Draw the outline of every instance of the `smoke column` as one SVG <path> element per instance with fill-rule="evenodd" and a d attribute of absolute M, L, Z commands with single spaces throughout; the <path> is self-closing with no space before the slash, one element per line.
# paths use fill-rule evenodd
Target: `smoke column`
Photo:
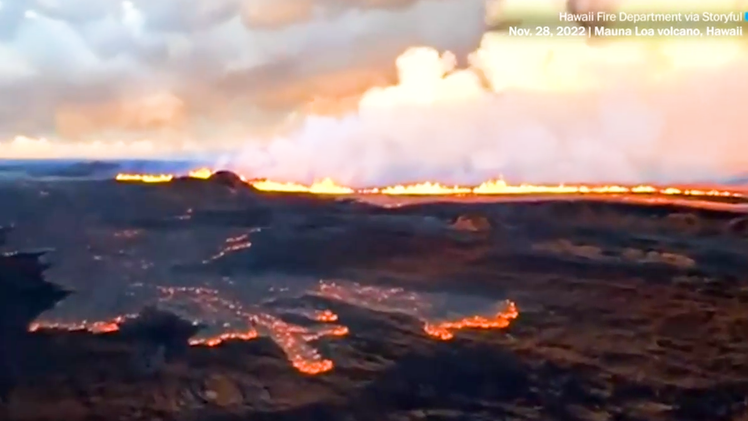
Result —
<path fill-rule="evenodd" d="M 501 176 L 511 181 L 542 182 L 687 182 L 699 180 L 717 180 L 748 171 L 748 139 L 744 124 L 748 101 L 748 56 L 745 43 L 734 39 L 633 40 L 535 39 L 511 37 L 503 33 L 486 33 L 479 49 L 470 55 L 468 68 L 458 69 L 454 55 L 422 46 L 407 50 L 397 61 L 399 84 L 370 90 L 361 98 L 357 111 L 341 117 L 309 116 L 297 130 L 258 147 L 256 142 L 216 164 L 250 175 L 304 183 L 325 177 L 354 186 L 377 185 L 429 180 L 452 183 L 469 184 Z M 567 7 L 561 0 L 506 0 L 496 9 L 508 16 L 520 9 L 553 15 Z M 719 10 L 732 7 L 734 2 L 714 1 L 709 6 Z M 640 7 L 630 2 L 618 2 L 617 8 Z M 660 10 L 674 3 L 657 1 Z"/>

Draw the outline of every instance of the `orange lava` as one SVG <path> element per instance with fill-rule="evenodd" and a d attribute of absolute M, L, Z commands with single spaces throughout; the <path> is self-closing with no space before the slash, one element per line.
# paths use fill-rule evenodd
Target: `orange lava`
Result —
<path fill-rule="evenodd" d="M 219 327 L 221 332 L 214 335 L 197 336 L 189 340 L 189 345 L 215 347 L 229 341 L 249 341 L 258 338 L 261 334 L 269 337 L 280 346 L 293 367 L 303 373 L 312 375 L 327 372 L 334 368 L 333 361 L 323 358 L 311 343 L 325 337 L 341 337 L 350 333 L 346 326 L 331 324 L 339 319 L 332 310 L 317 310 L 301 309 L 297 311 L 322 324 L 306 327 L 286 322 L 277 317 L 267 313 L 265 308 L 257 307 L 246 308 L 241 302 L 233 299 L 216 289 L 197 286 L 155 286 L 155 290 L 159 293 L 158 304 L 166 308 L 177 306 L 180 312 L 186 312 L 196 319 L 194 323 L 203 323 L 207 326 Z M 40 321 L 30 325 L 28 330 L 33 332 L 42 329 L 56 329 L 73 331 L 84 330 L 94 333 L 117 332 L 122 322 L 137 315 L 124 315 L 107 321 L 66 323 Z M 225 246 L 229 248 L 247 244 L 248 234 L 225 239 Z"/>
<path fill-rule="evenodd" d="M 234 340 L 241 340 L 246 341 L 255 339 L 259 336 L 257 331 L 253 329 L 243 332 L 230 332 L 221 334 L 217 336 L 207 338 L 191 339 L 188 343 L 193 346 L 201 346 L 199 345 L 214 347 L 219 345 L 224 342 Z"/>
<path fill-rule="evenodd" d="M 324 195 L 378 195 L 401 196 L 444 196 L 467 195 L 517 195 L 540 194 L 585 194 L 602 195 L 629 194 L 650 195 L 654 194 L 701 197 L 744 197 L 743 193 L 734 191 L 713 189 L 697 189 L 673 187 L 661 187 L 650 185 L 627 186 L 619 185 L 539 185 L 527 184 L 511 185 L 502 180 L 489 180 L 477 186 L 449 186 L 434 182 L 426 182 L 413 184 L 388 186 L 365 189 L 356 189 L 339 184 L 328 177 L 309 185 L 271 180 L 254 180 L 246 182 L 258 190 L 268 192 L 301 193 Z M 127 182 L 164 183 L 172 181 L 176 176 L 172 174 L 123 174 L 116 175 L 116 181 Z M 214 172 L 206 167 L 188 172 L 188 177 L 206 179 Z M 240 176 L 242 180 L 247 180 L 245 176 Z"/>
<path fill-rule="evenodd" d="M 383 311 L 405 313 L 425 321 L 423 329 L 426 334 L 433 338 L 446 341 L 454 338 L 454 331 L 465 329 L 502 329 L 508 327 L 512 321 L 518 317 L 519 312 L 515 303 L 508 301 L 504 309 L 491 317 L 476 315 L 470 316 L 457 320 L 438 322 L 432 322 L 428 314 L 433 307 L 424 296 L 406 291 L 400 288 L 386 288 L 370 286 L 364 286 L 353 283 L 340 284 L 335 282 L 321 281 L 315 294 L 331 299 L 338 300 L 377 311 Z"/>
<path fill-rule="evenodd" d="M 131 174 L 119 173 L 115 178 L 117 181 L 126 182 L 158 183 L 162 183 L 172 181 L 174 178 L 174 176 L 170 174 Z"/>
<path fill-rule="evenodd" d="M 454 321 L 450 321 L 438 323 L 426 323 L 423 330 L 430 336 L 440 340 L 449 340 L 454 338 L 453 331 L 465 329 L 502 329 L 508 327 L 512 321 L 518 317 L 519 313 L 516 306 L 513 302 L 509 302 L 506 310 L 500 312 L 491 318 L 479 316 L 473 316 Z"/>
<path fill-rule="evenodd" d="M 272 192 L 303 193 L 335 195 L 344 195 L 356 193 L 356 190 L 349 187 L 339 185 L 329 178 L 324 179 L 307 186 L 302 184 L 286 182 L 278 182 L 269 180 L 255 181 L 249 183 L 258 190 Z"/>
<path fill-rule="evenodd" d="M 52 330 L 83 331 L 88 331 L 94 333 L 107 333 L 119 331 L 119 325 L 127 319 L 135 316 L 133 315 L 123 315 L 107 321 L 96 321 L 92 322 L 84 321 L 72 323 L 58 322 L 46 322 L 42 321 L 33 323 L 27 328 L 31 332 L 47 329 Z"/>
<path fill-rule="evenodd" d="M 343 336 L 348 334 L 348 328 L 341 326 L 322 329 L 315 331 L 299 326 L 292 325 L 268 314 L 258 314 L 254 319 L 258 325 L 268 330 L 270 336 L 283 350 L 294 367 L 300 372 L 311 375 L 323 373 L 334 369 L 334 364 L 331 360 L 323 358 L 315 348 L 311 347 L 308 343 L 325 336 Z"/>
<path fill-rule="evenodd" d="M 349 329 L 344 326 L 330 326 L 314 330 L 290 324 L 268 314 L 251 315 L 252 321 L 268 331 L 269 335 L 281 348 L 294 368 L 303 373 L 313 375 L 324 373 L 333 369 L 335 364 L 330 360 L 322 358 L 318 351 L 307 343 L 327 336 L 340 337 L 349 334 Z M 29 331 L 33 332 L 43 329 L 56 329 L 72 331 L 86 330 L 95 333 L 115 332 L 119 330 L 119 324 L 125 320 L 126 316 L 121 316 L 110 321 L 102 322 L 58 323 L 36 322 L 29 326 Z M 259 332 L 253 328 L 243 332 L 228 332 L 211 337 L 191 339 L 188 343 L 192 346 L 203 346 L 214 347 L 228 341 L 249 341 L 259 337 Z M 326 316 L 325 321 L 337 320 L 337 315 L 328 310 L 320 313 Z"/>
<path fill-rule="evenodd" d="M 193 170 L 188 173 L 188 177 L 192 178 L 203 179 L 208 179 L 213 173 L 213 171 L 208 168 L 198 168 L 200 169 Z"/>
<path fill-rule="evenodd" d="M 253 244 L 247 240 L 249 234 L 245 234 L 237 237 L 228 238 L 225 241 L 226 246 L 217 253 L 209 258 L 203 261 L 203 263 L 209 263 L 209 262 L 220 258 L 230 253 L 244 249 L 250 248 Z"/>
<path fill-rule="evenodd" d="M 326 323 L 338 321 L 338 315 L 329 310 L 323 310 L 325 311 L 318 312 L 315 316 L 315 320 Z"/>
<path fill-rule="evenodd" d="M 322 356 L 312 343 L 324 337 L 341 337 L 349 334 L 348 327 L 331 323 L 338 321 L 338 315 L 329 309 L 323 310 L 301 311 L 322 324 L 310 328 L 286 322 L 257 308 L 250 312 L 238 302 L 226 298 L 217 290 L 201 287 L 173 287 L 158 286 L 161 295 L 160 302 L 166 303 L 180 296 L 188 296 L 201 309 L 200 313 L 210 322 L 222 325 L 226 331 L 214 336 L 189 339 L 189 345 L 214 347 L 228 341 L 248 341 L 266 335 L 279 345 L 293 367 L 301 373 L 312 375 L 324 373 L 334 369 L 335 365 L 333 361 Z M 352 303 L 373 309 L 403 312 L 425 320 L 423 330 L 430 337 L 444 341 L 453 339 L 455 331 L 465 329 L 504 329 L 520 314 L 514 302 L 507 302 L 506 308 L 491 317 L 475 315 L 452 321 L 432 322 L 425 314 L 431 306 L 424 296 L 397 288 L 384 288 L 354 284 L 339 284 L 322 281 L 315 293 L 325 297 Z M 67 323 L 36 322 L 29 326 L 29 332 L 44 329 L 85 330 L 95 333 L 117 332 L 122 322 L 136 315 L 124 315 L 107 321 Z M 232 316 L 247 327 L 237 329 L 226 323 Z M 242 236 L 226 240 L 229 244 L 243 242 L 246 237 Z"/>

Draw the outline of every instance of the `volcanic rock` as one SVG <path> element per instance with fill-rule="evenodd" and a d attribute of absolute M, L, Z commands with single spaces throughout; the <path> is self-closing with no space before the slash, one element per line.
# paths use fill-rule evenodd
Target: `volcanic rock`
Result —
<path fill-rule="evenodd" d="M 47 166 L 26 170 L 31 176 L 52 177 L 69 177 L 73 178 L 99 176 L 103 174 L 111 174 L 117 172 L 120 166 L 118 163 L 99 161 L 87 161 L 68 164 Z"/>
<path fill-rule="evenodd" d="M 694 232 L 699 230 L 701 226 L 699 219 L 697 216 L 691 213 L 675 213 L 667 216 L 666 219 L 669 226 L 677 230 L 681 231 Z"/>
<path fill-rule="evenodd" d="M 189 344 L 188 340 L 203 328 L 170 312 L 160 310 L 154 307 L 147 307 L 135 318 L 124 322 L 119 329 L 120 335 L 141 344 L 144 349 L 150 350 L 154 353 L 163 352 L 165 359 L 180 354 Z M 148 358 L 155 357 L 152 353 L 145 352 Z M 164 351 L 158 351 L 161 346 Z"/>
<path fill-rule="evenodd" d="M 566 239 L 560 239 L 555 241 L 550 241 L 536 244 L 532 246 L 533 250 L 541 252 L 551 253 L 566 256 L 572 256 L 592 260 L 604 260 L 609 258 L 603 254 L 603 250 L 599 247 L 594 245 L 580 244 L 576 244 Z M 630 259 L 635 259 L 640 258 L 644 255 L 637 254 L 632 256 L 624 255 L 625 258 Z"/>
<path fill-rule="evenodd" d="M 733 219 L 727 224 L 727 228 L 728 232 L 742 236 L 748 236 L 748 217 L 739 217 Z"/>
<path fill-rule="evenodd" d="M 646 252 L 642 250 L 630 248 L 626 248 L 621 255 L 624 259 L 634 262 L 645 263 L 655 263 L 668 265 L 683 268 L 690 268 L 695 266 L 696 262 L 692 259 L 686 256 L 675 253 L 661 252 L 651 250 Z"/>
<path fill-rule="evenodd" d="M 0 246 L 4 246 L 7 242 L 8 235 L 9 235 L 12 230 L 12 226 L 8 226 L 8 227 L 4 226 L 0 226 Z"/>
<path fill-rule="evenodd" d="M 228 171 L 219 171 L 212 174 L 208 179 L 208 181 L 212 182 L 232 188 L 237 188 L 248 187 L 248 184 L 243 181 L 238 175 L 232 172 Z"/>
<path fill-rule="evenodd" d="M 48 251 L 43 250 L 34 252 L 13 252 L 0 255 L 0 332 L 25 332 L 28 328 L 29 324 L 42 313 L 53 307 L 60 301 L 67 297 L 70 293 L 59 286 L 45 280 L 43 273 L 50 266 L 38 260 Z"/>
<path fill-rule="evenodd" d="M 217 374 L 212 374 L 205 382 L 204 386 L 205 390 L 204 395 L 206 399 L 219 406 L 230 406 L 240 404 L 243 400 L 243 396 L 241 391 L 231 379 L 225 376 Z"/>
<path fill-rule="evenodd" d="M 137 347 L 132 363 L 137 372 L 143 374 L 152 374 L 158 372 L 163 366 L 166 361 L 166 348 L 162 345 L 158 345 L 150 343 L 144 343 Z"/>
<path fill-rule="evenodd" d="M 452 225 L 454 229 L 462 231 L 479 232 L 486 232 L 491 230 L 492 226 L 487 217 L 477 214 L 465 214 L 459 216 Z"/>
<path fill-rule="evenodd" d="M 48 182 L 29 188 L 7 182 L 0 196 L 9 198 L 0 219 L 16 221 L 25 242 L 48 241 L 60 248 L 61 274 L 78 289 L 91 291 L 90 309 L 64 306 L 49 317 L 77 321 L 94 314 L 128 313 L 156 299 L 193 317 L 236 325 L 256 310 L 284 321 L 283 326 L 262 326 L 259 339 L 231 341 L 220 346 L 186 346 L 187 338 L 198 328 L 174 315 L 151 307 L 110 334 L 61 330 L 19 331 L 26 355 L 0 335 L 2 388 L 14 387 L 0 420 L 52 421 L 119 420 L 318 420 L 367 419 L 518 420 L 603 419 L 713 421 L 743 419 L 748 412 L 748 370 L 746 252 L 743 242 L 702 232 L 675 232 L 666 215 L 694 213 L 703 227 L 718 227 L 725 235 L 729 220 L 745 228 L 744 216 L 723 211 L 697 212 L 688 206 L 660 206 L 588 200 L 555 206 L 555 202 L 419 203 L 381 207 L 301 195 L 255 194 L 218 186 L 204 179 L 149 187 L 85 181 Z M 424 322 L 478 321 L 496 312 L 495 303 L 516 300 L 521 315 L 505 329 L 453 329 L 454 338 L 443 341 L 424 333 Z M 297 372 L 291 361 L 296 341 L 301 356 L 313 351 L 335 363 L 331 371 L 314 375 Z M 14 256 L 11 270 L 22 278 L 44 269 L 36 255 Z M 169 231 L 150 228 L 176 215 L 190 215 Z M 315 320 L 316 312 L 325 308 L 340 316 L 334 325 Z M 171 342 L 187 349 L 177 362 L 167 362 Z M 350 333 L 336 338 L 316 336 L 338 324 Z M 168 272 L 172 264 L 185 262 L 200 271 Z M 193 295 L 188 287 L 199 283 L 212 291 Z M 18 379 L 18 356 L 23 357 L 24 376 L 14 384 L 7 379 Z M 185 287 L 184 294 L 161 295 L 169 287 Z M 579 216 L 587 209 L 595 219 Z M 38 199 L 42 187 L 49 195 Z"/>
<path fill-rule="evenodd" d="M 44 255 L 45 251 L 23 253 L 19 252 L 0 254 L 0 400 L 3 400 L 12 388 L 21 372 L 19 362 L 24 353 L 24 348 L 28 333 L 28 327 L 40 314 L 53 307 L 71 293 L 58 286 L 45 280 L 43 274 L 49 266 L 40 262 L 39 258 Z"/>

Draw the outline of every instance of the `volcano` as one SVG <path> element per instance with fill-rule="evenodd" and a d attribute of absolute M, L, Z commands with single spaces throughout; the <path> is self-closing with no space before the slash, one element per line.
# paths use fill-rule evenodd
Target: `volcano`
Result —
<path fill-rule="evenodd" d="M 29 179 L 0 183 L 0 221 L 4 252 L 0 257 L 1 416 L 9 420 L 177 419 L 182 420 L 369 420 L 431 419 L 438 420 L 567 420 L 571 419 L 732 420 L 748 415 L 745 398 L 748 393 L 748 243 L 745 200 L 739 194 L 677 194 L 665 187 L 647 192 L 549 194 L 545 192 L 510 196 L 448 195 L 322 194 L 317 190 L 267 191 L 266 185 L 231 173 L 209 172 L 152 183 L 136 180 Z"/>

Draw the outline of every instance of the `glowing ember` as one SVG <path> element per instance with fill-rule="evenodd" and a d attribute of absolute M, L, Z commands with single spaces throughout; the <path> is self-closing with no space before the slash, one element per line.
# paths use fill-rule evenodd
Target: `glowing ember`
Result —
<path fill-rule="evenodd" d="M 329 178 L 325 178 L 310 185 L 290 182 L 280 182 L 271 180 L 247 181 L 255 189 L 266 192 L 303 193 L 323 195 L 352 195 L 427 196 L 484 195 L 522 195 L 543 194 L 564 195 L 562 194 L 591 195 L 650 195 L 654 194 L 676 196 L 709 197 L 745 197 L 742 193 L 727 190 L 705 189 L 689 189 L 674 187 L 660 187 L 649 185 L 626 186 L 618 185 L 537 185 L 527 184 L 511 185 L 502 180 L 492 180 L 484 182 L 475 187 L 465 186 L 447 186 L 434 182 L 426 182 L 414 184 L 389 186 L 365 189 L 356 189 L 338 184 Z M 163 183 L 171 181 L 176 176 L 169 174 L 118 174 L 116 180 L 126 182 Z M 205 167 L 188 173 L 190 177 L 204 179 L 209 177 L 213 172 Z M 239 176 L 243 181 L 248 179 L 243 176 Z"/>

